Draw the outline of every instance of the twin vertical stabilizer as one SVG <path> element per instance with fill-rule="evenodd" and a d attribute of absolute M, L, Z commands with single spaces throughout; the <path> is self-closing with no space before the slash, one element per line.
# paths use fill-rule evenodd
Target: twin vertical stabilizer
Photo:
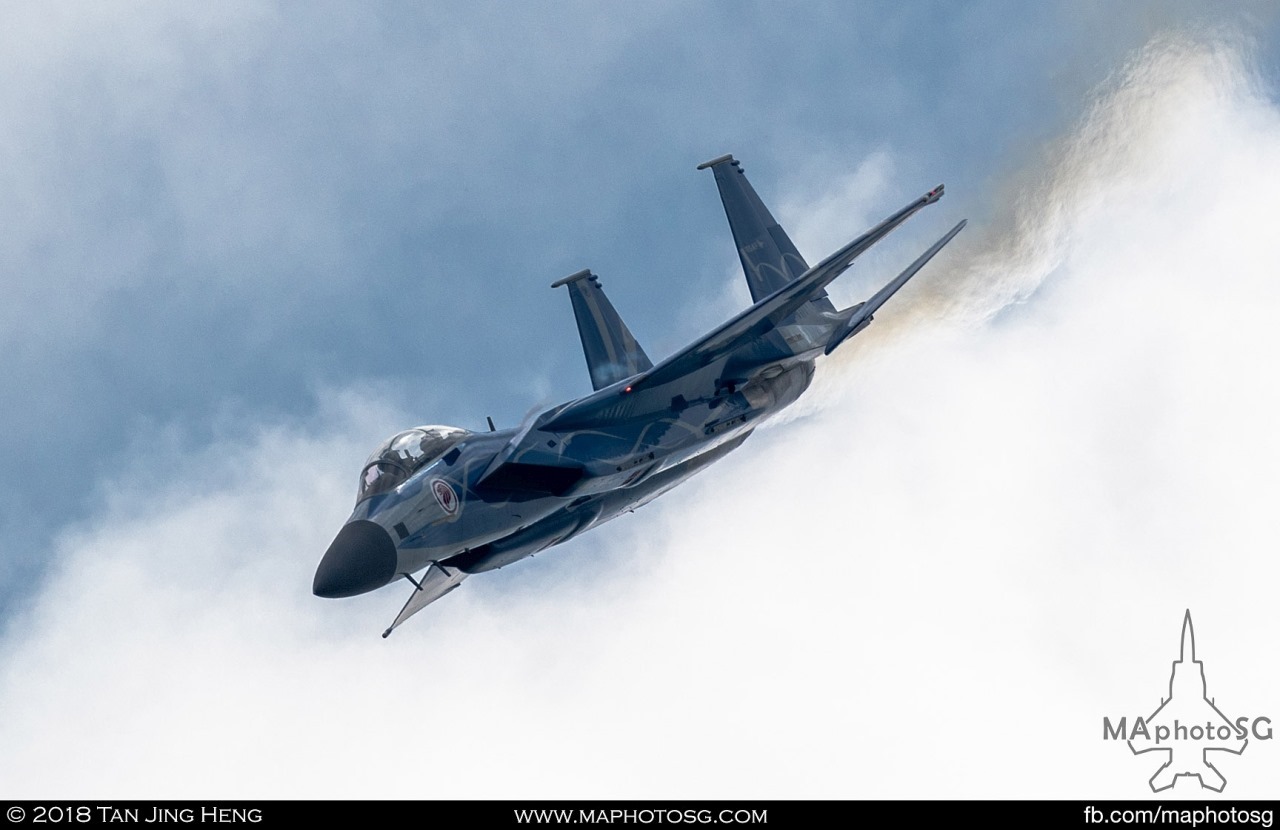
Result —
<path fill-rule="evenodd" d="M 746 177 L 740 163 L 729 154 L 699 165 L 698 170 L 710 168 L 713 172 L 753 301 L 757 302 L 805 273 L 810 268 L 787 234 L 774 218 Z M 835 311 L 823 290 L 810 300 L 809 307 L 817 311 Z"/>
<path fill-rule="evenodd" d="M 605 295 L 596 276 L 588 268 L 552 283 L 552 288 L 568 286 L 586 360 L 594 389 L 598 390 L 652 368 L 653 364 Z"/>

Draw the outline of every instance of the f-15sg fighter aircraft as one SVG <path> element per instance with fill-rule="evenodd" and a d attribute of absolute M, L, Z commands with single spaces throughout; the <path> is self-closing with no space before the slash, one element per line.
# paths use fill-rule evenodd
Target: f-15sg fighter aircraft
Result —
<path fill-rule="evenodd" d="M 540 412 L 518 428 L 476 433 L 452 426 L 422 426 L 397 433 L 374 451 L 361 471 L 356 506 L 320 561 L 312 586 L 316 596 L 338 598 L 369 592 L 401 579 L 413 590 L 384 636 L 471 576 L 502 567 L 563 542 L 649 502 L 741 445 L 758 425 L 796 400 L 811 383 L 816 360 L 871 324 L 874 313 L 966 225 L 962 220 L 870 299 L 837 311 L 824 288 L 869 248 L 919 210 L 939 200 L 944 187 L 935 187 L 811 268 L 747 181 L 738 161 L 727 154 L 698 166 L 713 171 L 754 304 L 680 351 L 654 365 L 609 301 L 594 274 L 585 269 L 552 284 L 569 292 L 594 392 Z"/>

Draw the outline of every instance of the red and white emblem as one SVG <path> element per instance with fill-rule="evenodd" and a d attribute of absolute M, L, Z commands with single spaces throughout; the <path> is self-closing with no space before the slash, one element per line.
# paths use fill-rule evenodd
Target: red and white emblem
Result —
<path fill-rule="evenodd" d="M 450 484 L 442 479 L 432 479 L 431 488 L 437 501 L 448 516 L 455 516 L 459 509 L 459 500 L 454 490 Z"/>

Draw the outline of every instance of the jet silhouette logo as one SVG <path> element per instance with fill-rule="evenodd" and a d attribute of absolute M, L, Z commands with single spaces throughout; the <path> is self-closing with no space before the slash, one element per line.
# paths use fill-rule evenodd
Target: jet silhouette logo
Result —
<path fill-rule="evenodd" d="M 1173 661 L 1168 694 L 1148 717 L 1137 717 L 1131 724 L 1123 717 L 1114 725 L 1109 718 L 1103 717 L 1104 739 L 1125 739 L 1133 754 L 1163 753 L 1166 759 L 1149 781 L 1152 792 L 1158 792 L 1172 788 L 1180 777 L 1197 778 L 1201 787 L 1222 793 L 1227 781 L 1214 763 L 1215 753 L 1243 754 L 1251 736 L 1267 741 L 1272 737 L 1271 720 L 1266 717 L 1229 719 L 1218 707 L 1215 700 L 1208 695 L 1203 663 L 1197 659 L 1191 615 L 1189 609 L 1184 616 L 1178 660 Z"/>

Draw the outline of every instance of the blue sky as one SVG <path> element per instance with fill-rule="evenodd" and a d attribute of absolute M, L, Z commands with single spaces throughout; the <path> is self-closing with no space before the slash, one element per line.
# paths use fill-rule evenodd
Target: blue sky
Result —
<path fill-rule="evenodd" d="M 856 528 L 864 508 L 908 527 L 944 515 L 1025 555 L 1009 561 L 975 541 L 959 573 L 936 561 L 913 574 L 947 573 L 950 586 L 1008 581 L 974 616 L 1046 634 L 1075 614 L 1125 621 L 1138 649 L 1172 647 L 1208 532 L 1233 512 L 1208 510 L 1193 481 L 1250 482 L 1234 503 L 1248 504 L 1271 483 L 1230 446 L 1176 476 L 1170 458 L 1197 459 L 1203 419 L 1223 416 L 1178 384 L 1214 355 L 1219 401 L 1242 400 L 1231 431 L 1242 439 L 1271 404 L 1241 393 L 1273 344 L 1265 338 L 1219 353 L 1240 325 L 1208 304 L 1252 296 L 1248 311 L 1269 309 L 1273 293 L 1246 278 L 1267 252 L 1231 242 L 1249 220 L 1226 221 L 1213 239 L 1246 258 L 1224 272 L 1114 284 L 1089 282 L 1134 268 L 1133 239 L 1157 249 L 1207 223 L 1195 205 L 1239 206 L 1215 189 L 1266 170 L 1278 59 L 1277 14 L 1266 4 L 1151 3 L 799 4 L 558 4 L 551 13 L 509 5 L 234 3 L 199 9 L 138 2 L 50 12 L 44 4 L 17 5 L 0 40 L 3 109 L 0 265 L 5 269 L 0 456 L 9 475 L 0 519 L 0 711 L 25 713 L 0 728 L 0 771 L 26 769 L 9 795 L 311 795 L 327 776 L 241 778 L 185 756 L 204 784 L 155 771 L 176 750 L 147 724 L 198 716 L 181 705 L 212 663 L 234 666 L 228 704 L 209 719 L 245 740 L 219 749 L 231 759 L 253 734 L 273 761 L 291 761 L 302 728 L 271 729 L 300 687 L 281 685 L 271 666 L 289 665 L 320 687 L 359 669 L 409 708 L 433 686 L 471 694 L 486 680 L 533 700 L 465 750 L 466 733 L 448 731 L 442 742 L 467 759 L 484 747 L 512 759 L 478 795 L 876 795 L 834 774 L 783 773 L 764 760 L 735 774 L 657 774 L 641 762 L 677 745 L 676 735 L 561 787 L 516 782 L 527 748 L 562 738 L 599 754 L 591 728 L 559 707 L 553 665 L 576 687 L 607 692 L 639 657 L 689 670 L 712 717 L 706 743 L 682 730 L 690 757 L 752 756 L 742 736 L 758 712 L 712 706 L 717 678 L 765 659 L 790 668 L 781 696 L 854 678 L 804 673 L 842 638 L 783 636 L 795 619 L 722 592 L 739 558 L 700 560 L 701 517 L 753 502 L 739 484 L 786 474 L 839 498 L 811 521 Z M 550 281 L 591 266 L 651 356 L 666 354 L 739 308 L 746 297 L 711 177 L 694 165 L 732 151 L 811 261 L 941 180 L 949 187 L 943 203 L 840 281 L 852 302 L 962 216 L 972 225 L 903 302 L 828 372 L 788 424 L 753 439 L 727 473 L 709 473 L 687 496 L 464 589 L 390 647 L 375 637 L 403 599 L 389 590 L 342 605 L 310 598 L 310 572 L 348 508 L 361 458 L 389 433 L 414 423 L 513 424 L 532 406 L 589 390 L 567 299 Z M 1143 574 L 1172 549 L 1188 569 L 1160 578 L 1142 607 L 1169 617 L 1147 630 L 1110 593 L 1067 602 L 1031 565 L 1079 530 L 1081 514 Z M 875 586 L 882 637 L 860 665 L 881 667 L 934 653 L 921 621 L 964 613 L 937 584 L 916 607 L 893 571 Z M 53 725 L 40 700 L 102 715 L 93 760 L 135 734 L 136 749 L 114 774 L 96 780 L 90 761 L 61 777 L 43 769 L 36 738 Z M 843 572 L 862 547 L 787 537 L 783 520 L 741 541 L 741 562 L 874 582 L 879 565 Z M 973 489 L 973 436 L 994 442 L 977 456 L 1009 475 L 984 481 L 993 494 L 1018 477 L 1076 483 L 1060 512 L 1018 503 L 1021 534 L 955 495 Z M 877 461 L 885 492 L 842 489 L 852 472 L 821 468 L 828 441 Z M 668 613 L 706 658 L 662 656 L 640 631 L 655 612 Z M 1092 418 L 1100 469 L 1055 450 Z M 875 638 L 858 611 L 825 594 L 830 629 Z M 910 758 L 889 752 L 878 772 L 888 791 L 911 792 Z M 593 631 L 560 652 L 566 620 L 598 624 L 620 608 L 617 638 Z M 88 706 L 77 661 L 93 645 L 106 701 Z M 1049 634 L 992 661 L 1051 643 L 1047 675 L 1082 657 Z M 395 749 L 361 738 L 354 720 L 333 729 L 372 763 Z M 779 732 L 767 748 L 826 763 L 825 749 Z M 1236 685 L 1279 711 L 1275 669 Z M 597 728 L 630 739 L 625 716 L 598 703 Z M 392 795 L 373 777 L 345 779 L 339 795 Z M 1041 793 L 1082 797 L 1102 785 L 1086 776 Z M 939 539 L 907 535 L 907 550 L 928 563 Z M 459 795 L 458 783 L 440 771 L 423 796 Z M 1121 357 L 1090 346 L 1129 328 Z M 1118 412 L 1138 418 L 1140 430 L 1110 435 Z M 1102 657 L 1108 683 L 1125 667 L 1120 651 Z M 951 794 L 1017 794 L 973 782 Z M 1064 380 L 1045 386 L 1031 366 L 1054 366 Z M 1136 495 L 1172 487 L 1161 510 Z M 1108 687 L 1095 677 L 1085 696 L 1102 706 Z M 1117 777 L 1138 773 L 1133 758 L 1112 759 Z M 180 616 L 185 646 L 160 634 Z M 1169 208 L 1148 217 L 1144 186 Z M 1116 578 L 1089 554 L 1077 568 Z M 956 416 L 946 425 L 914 414 L 933 409 Z M 1258 426 L 1257 458 L 1272 451 Z M 1047 452 L 1047 468 L 1018 466 Z M 312 756 L 337 758 L 318 738 Z M 436 666 L 426 679 L 404 662 Z"/>

